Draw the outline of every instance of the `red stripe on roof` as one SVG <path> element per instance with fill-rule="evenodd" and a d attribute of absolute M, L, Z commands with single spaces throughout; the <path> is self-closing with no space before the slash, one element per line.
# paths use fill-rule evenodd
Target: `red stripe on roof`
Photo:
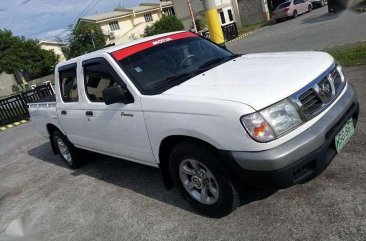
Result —
<path fill-rule="evenodd" d="M 112 56 L 119 61 L 138 52 L 163 43 L 171 41 L 190 37 L 197 37 L 199 36 L 195 34 L 190 32 L 182 32 L 184 33 L 179 33 L 170 35 L 155 39 L 149 41 L 134 45 L 112 52 Z"/>

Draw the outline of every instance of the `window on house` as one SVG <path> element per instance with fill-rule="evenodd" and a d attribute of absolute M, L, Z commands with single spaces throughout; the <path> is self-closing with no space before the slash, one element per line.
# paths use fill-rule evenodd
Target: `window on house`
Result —
<path fill-rule="evenodd" d="M 145 21 L 148 22 L 152 22 L 153 20 L 152 14 L 150 13 L 148 14 L 144 14 Z"/>
<path fill-rule="evenodd" d="M 163 11 L 167 16 L 171 16 L 175 15 L 174 9 L 172 8 L 167 8 L 163 9 Z"/>
<path fill-rule="evenodd" d="M 119 23 L 118 25 L 118 21 L 112 21 L 114 22 L 109 22 L 109 24 L 111 31 L 119 30 L 120 28 Z"/>
<path fill-rule="evenodd" d="M 232 15 L 232 11 L 230 8 L 228 11 L 229 21 L 232 22 L 234 21 L 233 14 Z"/>
<path fill-rule="evenodd" d="M 224 12 L 221 11 L 220 13 L 221 23 L 224 24 L 226 23 L 225 19 Z"/>
<path fill-rule="evenodd" d="M 68 69 L 59 71 L 60 87 L 61 96 L 63 101 L 66 102 L 77 102 L 78 100 L 78 91 L 76 73 L 76 68 L 72 68 Z"/>

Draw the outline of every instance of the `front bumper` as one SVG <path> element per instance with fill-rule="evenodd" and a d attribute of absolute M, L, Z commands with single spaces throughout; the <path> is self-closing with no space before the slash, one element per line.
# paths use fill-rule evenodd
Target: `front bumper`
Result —
<path fill-rule="evenodd" d="M 355 127 L 357 123 L 359 112 L 359 104 L 358 104 L 355 91 L 352 85 L 348 83 L 346 87 L 346 91 L 330 110 L 311 127 L 299 135 L 285 143 L 273 149 L 257 152 L 230 152 L 229 154 L 231 161 L 229 164 L 232 170 L 246 183 L 257 186 L 277 188 L 285 188 L 297 184 L 302 183 L 318 175 L 325 170 L 336 154 L 335 145 L 335 137 L 349 119 L 352 118 Z"/>

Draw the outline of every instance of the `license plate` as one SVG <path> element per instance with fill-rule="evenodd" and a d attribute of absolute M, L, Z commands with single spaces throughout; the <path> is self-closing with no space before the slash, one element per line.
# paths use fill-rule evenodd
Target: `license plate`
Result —
<path fill-rule="evenodd" d="M 350 139 L 352 135 L 353 135 L 355 131 L 352 118 L 347 121 L 347 122 L 337 135 L 336 134 L 335 141 L 336 151 L 339 153 L 341 150 L 346 144 Z"/>

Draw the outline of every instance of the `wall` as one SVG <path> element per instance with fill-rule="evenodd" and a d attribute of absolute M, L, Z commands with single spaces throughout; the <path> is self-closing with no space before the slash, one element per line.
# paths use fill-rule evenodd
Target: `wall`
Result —
<path fill-rule="evenodd" d="M 18 85 L 13 74 L 0 73 L 0 97 L 4 97 L 13 94 L 12 87 L 13 85 L 17 85 L 18 86 L 20 90 L 22 90 L 21 86 Z"/>
<path fill-rule="evenodd" d="M 176 15 L 182 22 L 186 30 L 187 30 L 191 29 L 192 25 L 192 20 L 189 11 L 188 5 L 186 0 L 173 0 L 173 4 Z M 201 1 L 199 0 L 192 0 L 192 6 L 195 16 L 199 16 L 202 12 L 203 15 L 203 6 Z"/>
<path fill-rule="evenodd" d="M 241 18 L 242 24 L 244 26 L 261 22 L 264 22 L 263 13 L 261 0 L 237 0 L 238 4 L 239 13 Z"/>

